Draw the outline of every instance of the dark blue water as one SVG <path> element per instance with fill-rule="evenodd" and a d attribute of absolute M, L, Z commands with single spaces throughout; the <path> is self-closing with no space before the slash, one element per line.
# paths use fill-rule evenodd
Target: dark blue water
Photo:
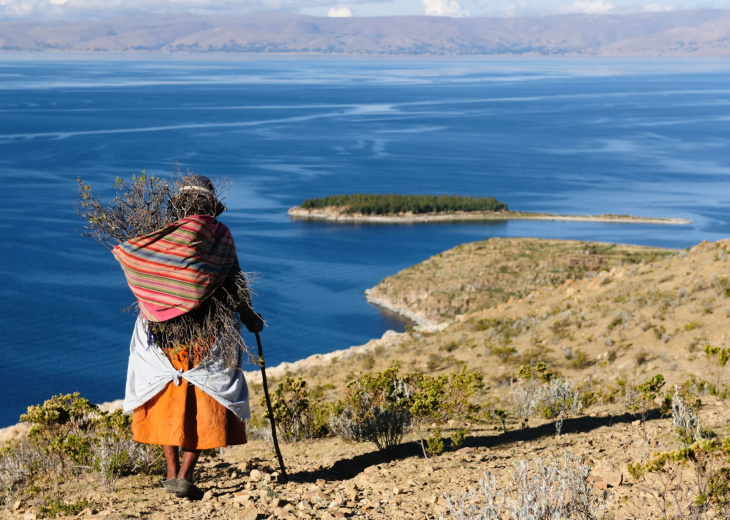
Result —
<path fill-rule="evenodd" d="M 128 344 L 134 317 L 121 311 L 134 302 L 117 264 L 103 247 L 74 233 L 82 224 L 73 210 L 78 175 L 109 198 L 115 176 L 129 177 L 143 169 L 161 176 L 173 171 L 175 162 L 211 177 L 226 176 L 235 183 L 221 219 L 233 230 L 243 269 L 260 273 L 255 304 L 270 325 L 262 334 L 268 365 L 363 343 L 390 328 L 401 330 L 404 323 L 366 303 L 362 292 L 386 276 L 455 245 L 494 236 L 535 236 L 633 243 L 681 248 L 730 235 L 730 63 L 707 61 L 437 61 L 146 61 L 32 61 L 0 60 L 0 246 L 0 332 L 5 376 L 0 383 L 0 426 L 14 423 L 27 406 L 60 392 L 78 391 L 97 402 L 122 397 Z M 525 222 L 382 226 L 290 222 L 285 211 L 306 198 L 349 192 L 494 195 L 514 209 L 579 214 L 606 212 L 691 218 L 695 224 L 682 227 L 588 223 Z"/>

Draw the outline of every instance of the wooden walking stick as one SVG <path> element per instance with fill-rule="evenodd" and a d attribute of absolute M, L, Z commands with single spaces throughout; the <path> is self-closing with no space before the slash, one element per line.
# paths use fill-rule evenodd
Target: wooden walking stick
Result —
<path fill-rule="evenodd" d="M 265 369 L 265 361 L 260 337 L 258 332 L 255 334 L 257 342 L 259 358 L 259 362 L 261 367 L 263 388 L 269 416 L 272 432 L 273 441 L 281 472 L 281 482 L 284 483 L 288 482 L 288 478 L 283 459 L 279 446 L 277 437 L 276 426 L 271 403 L 269 394 L 266 374 Z"/>

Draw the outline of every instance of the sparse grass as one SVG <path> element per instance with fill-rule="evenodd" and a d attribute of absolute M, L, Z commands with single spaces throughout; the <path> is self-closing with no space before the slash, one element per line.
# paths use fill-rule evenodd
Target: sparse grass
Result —
<path fill-rule="evenodd" d="M 581 350 L 577 350 L 572 358 L 568 361 L 567 366 L 572 369 L 581 370 L 586 368 L 594 364 L 594 360 L 590 359 L 586 353 Z"/>
<path fill-rule="evenodd" d="M 643 349 L 636 353 L 634 357 L 634 361 L 637 366 L 641 366 L 649 362 L 652 358 L 651 354 L 647 350 Z"/>
<path fill-rule="evenodd" d="M 696 329 L 700 326 L 699 322 L 695 321 L 688 323 L 684 325 L 683 330 L 686 331 L 691 331 Z"/>

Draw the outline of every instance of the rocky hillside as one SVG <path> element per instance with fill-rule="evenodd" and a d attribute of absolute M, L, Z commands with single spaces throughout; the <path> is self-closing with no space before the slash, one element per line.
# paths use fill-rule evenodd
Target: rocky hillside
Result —
<path fill-rule="evenodd" d="M 414 330 L 401 334 L 389 333 L 365 346 L 270 370 L 273 387 L 287 375 L 301 376 L 308 382 L 312 397 L 325 401 L 342 396 L 345 384 L 361 374 L 399 365 L 401 373 L 417 370 L 434 376 L 467 367 L 484 373 L 484 386 L 475 398 L 482 408 L 475 418 L 439 424 L 445 437 L 467 426 L 466 446 L 425 460 L 413 434 L 392 454 L 381 453 L 371 444 L 345 442 L 336 438 L 300 441 L 282 446 L 292 480 L 287 484 L 277 483 L 277 469 L 258 406 L 249 444 L 206 455 L 200 471 L 200 484 L 207 496 L 197 503 L 166 496 L 154 477 L 124 477 L 115 493 L 105 492 L 92 472 L 82 481 L 68 481 L 22 493 L 0 517 L 35 519 L 46 496 L 60 496 L 65 503 L 84 503 L 80 517 L 173 519 L 214 518 L 295 518 L 432 519 L 449 512 L 447 498 L 478 488 L 488 470 L 501 490 L 517 486 L 510 475 L 520 461 L 561 461 L 565 455 L 585 458 L 590 465 L 589 489 L 597 500 L 605 492 L 612 496 L 607 518 L 661 518 L 661 483 L 676 490 L 691 489 L 692 483 L 677 476 L 677 468 L 649 478 L 628 470 L 629 464 L 650 460 L 653 452 L 675 450 L 682 447 L 671 418 L 660 414 L 661 397 L 676 384 L 703 402 L 697 414 L 705 436 L 710 429 L 719 437 L 729 435 L 728 370 L 712 356 L 705 355 L 705 345 L 728 348 L 726 325 L 730 312 L 730 282 L 728 276 L 730 241 L 700 244 L 688 251 L 671 251 L 594 243 L 528 239 L 495 239 L 457 247 L 384 282 L 392 306 L 403 305 L 442 324 L 439 331 Z M 556 381 L 569 381 L 579 393 L 583 407 L 566 416 L 559 437 L 553 419 L 546 419 L 543 413 L 525 413 L 526 392 L 538 382 L 524 379 L 524 366 L 538 367 L 540 362 Z M 634 404 L 647 387 L 639 384 L 661 373 L 668 384 L 646 402 L 645 418 Z M 421 299 L 408 299 L 398 290 L 412 289 Z M 261 393 L 260 384 L 251 382 L 255 405 Z M 683 503 L 694 508 L 695 496 L 688 492 Z M 467 301 L 459 295 L 467 290 L 474 296 Z M 437 424 L 424 426 L 430 436 Z"/>
<path fill-rule="evenodd" d="M 621 266 L 653 261 L 676 253 L 676 251 L 634 246 L 557 240 L 492 238 L 488 240 L 461 245 L 387 278 L 366 293 L 369 300 L 397 311 L 423 324 L 433 324 L 452 320 L 456 317 L 521 298 L 538 289 L 560 285 L 567 281 L 576 281 Z"/>
<path fill-rule="evenodd" d="M 285 366 L 282 370 L 270 369 L 274 378 L 290 373 L 303 376 L 325 395 L 337 395 L 345 383 L 364 371 L 378 371 L 397 364 L 404 370 L 421 370 L 431 373 L 445 373 L 463 365 L 482 371 L 491 382 L 484 396 L 484 401 L 509 405 L 504 386 L 515 377 L 521 364 L 543 361 L 569 378 L 597 385 L 622 379 L 632 381 L 659 370 L 671 384 L 683 381 L 692 374 L 705 379 L 712 364 L 702 352 L 706 343 L 727 347 L 726 321 L 730 315 L 730 283 L 727 272 L 730 241 L 698 244 L 690 252 L 570 241 L 534 239 L 492 239 L 456 247 L 402 272 L 398 280 L 386 279 L 381 285 L 397 283 L 419 295 L 423 308 L 394 291 L 394 297 L 384 297 L 390 308 L 402 310 L 431 318 L 435 330 L 419 328 L 402 334 L 386 333 L 383 338 L 367 345 Z M 461 296 L 462 287 L 477 287 L 473 302 Z M 449 285 L 448 272 L 459 280 Z M 725 381 L 725 375 L 713 372 L 713 376 Z M 579 258 L 581 263 L 573 264 L 570 258 Z"/>

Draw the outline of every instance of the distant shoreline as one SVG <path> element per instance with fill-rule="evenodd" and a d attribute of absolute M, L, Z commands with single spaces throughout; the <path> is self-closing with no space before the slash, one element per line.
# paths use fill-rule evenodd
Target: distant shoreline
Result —
<path fill-rule="evenodd" d="M 273 56 L 278 55 L 310 55 L 338 59 L 343 56 L 448 56 L 452 59 L 473 56 L 522 56 L 532 59 L 572 56 L 642 57 L 668 56 L 694 59 L 699 56 L 723 59 L 729 55 L 727 22 L 729 10 L 720 8 L 694 8 L 652 13 L 629 12 L 619 15 L 604 13 L 579 13 L 533 16 L 522 14 L 510 17 L 507 25 L 503 17 L 476 13 L 473 17 L 437 17 L 421 14 L 342 17 L 316 16 L 290 13 L 225 11 L 205 13 L 186 13 L 175 10 L 152 13 L 109 11 L 84 19 L 36 19 L 23 17 L 0 21 L 0 30 L 3 34 L 2 52 L 73 53 L 130 53 L 137 56 L 182 53 L 207 55 L 214 53 Z"/>
<path fill-rule="evenodd" d="M 106 51 L 74 50 L 70 51 L 54 50 L 0 50 L 0 62 L 23 61 L 121 61 L 133 62 L 142 61 L 218 61 L 222 62 L 235 61 L 297 61 L 301 60 L 318 61 L 338 60 L 353 61 L 442 61 L 447 62 L 456 58 L 462 61 L 506 62 L 539 60 L 544 62 L 565 61 L 581 62 L 590 60 L 617 61 L 642 61 L 649 60 L 661 62 L 685 61 L 689 63 L 722 61 L 727 56 L 710 54 L 691 56 L 681 54 L 633 55 L 589 54 L 559 54 L 549 55 L 524 53 L 516 54 L 379 54 L 349 53 L 331 54 L 299 52 L 280 52 L 276 53 L 208 51 L 204 52 L 182 51 L 156 51 L 144 50 Z"/>
<path fill-rule="evenodd" d="M 592 215 L 564 215 L 544 213 L 536 213 L 512 211 L 488 212 L 463 212 L 416 214 L 381 215 L 348 214 L 337 208 L 317 209 L 304 209 L 298 206 L 288 209 L 289 218 L 300 220 L 314 220 L 321 221 L 387 224 L 420 223 L 459 221 L 491 221 L 524 220 L 567 221 L 621 223 L 676 225 L 686 225 L 693 222 L 690 220 L 679 218 L 660 218 L 610 214 Z"/>

